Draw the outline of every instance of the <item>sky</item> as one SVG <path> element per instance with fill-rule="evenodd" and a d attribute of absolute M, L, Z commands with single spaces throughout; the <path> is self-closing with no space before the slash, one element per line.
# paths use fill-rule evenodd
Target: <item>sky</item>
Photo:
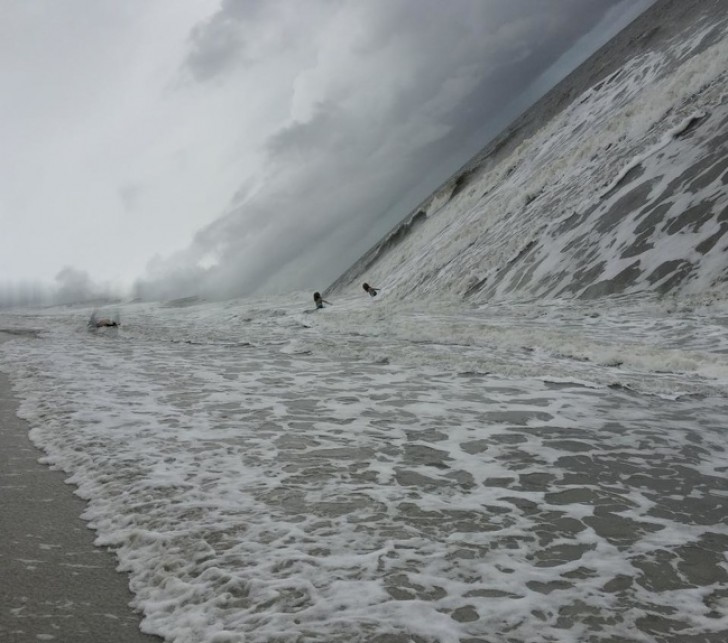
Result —
<path fill-rule="evenodd" d="M 199 294 L 213 297 L 323 289 L 533 101 L 653 2 L 650 0 L 208 0 L 2 0 L 0 14 L 0 301 L 10 293 L 53 290 L 60 299 L 111 291 L 168 299 Z"/>

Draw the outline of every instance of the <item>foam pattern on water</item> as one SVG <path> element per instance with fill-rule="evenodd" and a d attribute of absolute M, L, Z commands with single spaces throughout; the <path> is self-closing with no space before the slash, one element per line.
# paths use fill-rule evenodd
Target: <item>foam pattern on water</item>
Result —
<path fill-rule="evenodd" d="M 173 308 L 134 304 L 121 309 L 122 327 L 90 333 L 83 328 L 87 311 L 51 311 L 3 321 L 3 326 L 39 328 L 40 338 L 19 338 L 2 345 L 2 368 L 11 374 L 35 442 L 46 451 L 45 461 L 64 470 L 88 504 L 84 517 L 97 532 L 97 544 L 114 548 L 144 616 L 143 628 L 181 643 L 304 641 L 341 642 L 610 641 L 721 641 L 728 630 L 728 505 L 725 372 L 719 357 L 728 349 L 727 311 L 721 303 L 677 307 L 664 302 L 605 300 L 593 305 L 549 302 L 459 310 L 432 301 L 417 308 L 386 299 L 352 298 L 311 314 L 301 311 L 308 296 Z"/>

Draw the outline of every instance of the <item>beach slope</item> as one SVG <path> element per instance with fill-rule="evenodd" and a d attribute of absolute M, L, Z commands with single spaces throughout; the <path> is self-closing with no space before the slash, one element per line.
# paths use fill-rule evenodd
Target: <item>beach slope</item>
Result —
<path fill-rule="evenodd" d="M 139 629 L 140 616 L 128 605 L 132 598 L 126 575 L 115 571 L 115 560 L 111 552 L 93 545 L 94 534 L 79 517 L 86 504 L 73 494 L 73 487 L 64 484 L 65 474 L 50 469 L 38 461 L 42 454 L 28 439 L 28 423 L 16 416 L 17 405 L 7 375 L 0 373 L 0 505 L 2 512 L 0 525 L 0 639 L 6 643 L 23 643 L 33 641 L 55 641 L 81 643 L 128 643 L 161 641 L 156 637 L 145 635 Z"/>

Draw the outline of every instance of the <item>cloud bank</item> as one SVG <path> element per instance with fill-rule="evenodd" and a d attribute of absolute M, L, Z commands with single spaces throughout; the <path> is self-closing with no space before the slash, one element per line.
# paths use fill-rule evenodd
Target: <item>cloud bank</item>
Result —
<path fill-rule="evenodd" d="M 52 282 L 59 293 L 64 287 L 54 279 L 63 265 L 90 276 L 89 293 L 136 283 L 135 294 L 154 299 L 192 296 L 227 297 L 259 292 L 323 289 L 524 108 L 619 27 L 648 6 L 652 0 L 459 0 L 455 3 L 427 0 L 146 0 L 49 3 L 42 8 L 25 0 L 6 0 L 0 32 L 6 54 L 0 60 L 0 137 L 5 143 L 0 162 L 0 273 L 7 292 L 40 290 L 31 282 Z"/>
<path fill-rule="evenodd" d="M 328 1 L 316 3 L 270 2 L 241 3 L 225 0 L 218 12 L 192 30 L 185 66 L 190 82 L 203 86 L 235 86 L 238 76 L 260 78 L 262 92 L 277 85 L 282 109 L 261 145 L 255 174 L 243 177 L 236 197 L 223 215 L 199 231 L 188 249 L 151 264 L 148 278 L 138 283 L 138 293 L 151 297 L 183 296 L 201 291 L 218 297 L 326 286 L 434 187 L 497 132 L 488 130 L 475 142 L 472 137 L 599 21 L 619 2 L 573 0 L 533 3 L 528 0 L 462 1 L 453 5 L 436 0 Z M 288 70 L 277 78 L 276 69 Z"/>

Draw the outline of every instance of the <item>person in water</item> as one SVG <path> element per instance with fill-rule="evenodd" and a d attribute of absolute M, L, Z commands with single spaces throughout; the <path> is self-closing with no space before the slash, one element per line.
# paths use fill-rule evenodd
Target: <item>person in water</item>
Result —
<path fill-rule="evenodd" d="M 372 297 L 376 296 L 378 292 L 379 289 L 370 286 L 367 282 L 363 283 L 363 289 Z"/>
<path fill-rule="evenodd" d="M 324 303 L 330 305 L 332 305 L 328 301 L 322 298 L 321 294 L 318 291 L 313 294 L 314 301 L 317 309 L 321 309 L 324 308 Z"/>

